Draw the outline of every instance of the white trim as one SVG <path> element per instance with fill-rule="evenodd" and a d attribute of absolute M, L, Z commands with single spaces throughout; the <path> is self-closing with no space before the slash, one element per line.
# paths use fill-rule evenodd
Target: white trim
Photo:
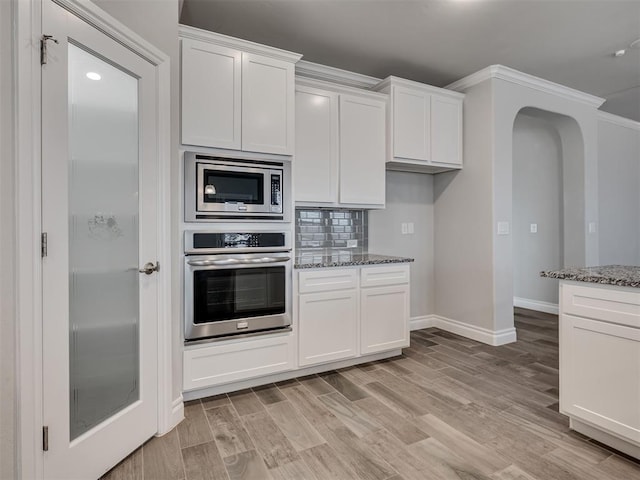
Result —
<path fill-rule="evenodd" d="M 465 94 L 450 89 L 437 87 L 422 83 L 393 76 L 389 76 L 374 87 L 374 90 L 378 91 L 395 85 L 430 93 L 441 96 L 446 96 L 458 100 L 464 100 Z"/>
<path fill-rule="evenodd" d="M 241 390 L 257 386 L 291 379 L 342 368 L 374 361 L 401 355 L 402 349 L 396 349 L 390 351 L 333 362 L 302 368 L 241 381 L 229 383 L 211 387 L 184 392 L 185 401 L 188 401 L 214 395 Z"/>
<path fill-rule="evenodd" d="M 598 112 L 598 120 L 610 123 L 619 126 L 631 129 L 640 131 L 640 122 L 607 112 L 600 110 Z"/>
<path fill-rule="evenodd" d="M 605 99 L 562 85 L 521 72 L 511 68 L 501 65 L 492 65 L 448 85 L 444 88 L 459 91 L 464 91 L 482 82 L 492 78 L 499 79 L 546 93 L 563 97 L 569 100 L 576 101 L 597 108 L 603 104 Z"/>
<path fill-rule="evenodd" d="M 296 64 L 296 76 L 298 76 L 315 79 L 357 88 L 370 89 L 377 85 L 382 80 L 377 78 L 345 70 L 333 67 L 306 61 L 301 61 Z"/>
<path fill-rule="evenodd" d="M 296 87 L 301 86 L 325 90 L 341 94 L 350 94 L 357 95 L 364 98 L 368 98 L 376 100 L 387 101 L 389 97 L 388 94 L 360 88 L 334 83 L 324 80 L 314 79 L 306 77 L 301 77 L 297 76 L 295 80 Z"/>
<path fill-rule="evenodd" d="M 484 343 L 489 345 L 496 346 L 502 345 L 516 341 L 516 331 L 514 327 L 501 330 L 495 331 L 436 315 L 432 315 L 432 321 L 434 327 Z"/>
<path fill-rule="evenodd" d="M 436 315 L 427 315 L 423 316 L 411 317 L 410 322 L 410 331 L 433 327 L 493 346 L 497 346 L 511 343 L 516 341 L 516 332 L 515 328 L 510 328 L 498 331 L 494 331 L 473 325 L 467 324 L 459 321 Z"/>
<path fill-rule="evenodd" d="M 602 430 L 602 427 L 598 426 L 593 426 L 586 422 L 570 416 L 570 428 L 573 430 L 598 441 L 606 445 L 608 445 L 620 451 L 637 459 L 640 459 L 640 447 L 606 431 Z"/>
<path fill-rule="evenodd" d="M 410 331 L 418 330 L 426 328 L 434 327 L 434 320 L 433 322 L 434 315 L 425 315 L 423 316 L 410 317 Z"/>
<path fill-rule="evenodd" d="M 15 154 L 13 159 L 16 171 L 16 188 L 15 197 L 17 224 L 16 229 L 17 348 L 16 357 L 18 438 L 17 444 L 19 478 L 43 478 L 43 459 L 41 447 L 42 406 L 42 275 L 40 258 L 41 192 L 40 152 L 41 82 L 39 55 L 39 39 L 41 35 L 42 0 L 14 1 L 15 46 L 13 59 L 14 77 L 14 97 L 16 101 L 15 124 Z M 170 68 L 168 56 L 129 29 L 91 2 L 84 0 L 54 0 L 60 5 L 158 67 L 158 95 L 159 163 L 161 216 L 159 220 L 160 237 L 158 253 L 165 274 L 158 277 L 160 295 L 158 308 L 166 313 L 159 318 L 159 344 L 158 409 L 165 414 L 158 416 L 159 428 L 168 428 L 178 422 L 182 411 L 177 404 L 182 402 L 181 396 L 171 401 L 171 354 L 170 213 L 170 163 L 172 158 L 170 140 Z"/>
<path fill-rule="evenodd" d="M 513 303 L 514 307 L 524 308 L 527 309 L 546 313 L 558 315 L 559 313 L 559 305 L 547 302 L 516 297 L 513 297 Z"/>
<path fill-rule="evenodd" d="M 210 43 L 245 52 L 264 56 L 293 63 L 297 62 L 303 56 L 301 54 L 284 50 L 229 36 L 190 26 L 179 24 L 179 37 Z"/>
<path fill-rule="evenodd" d="M 15 152 L 14 161 L 16 176 L 15 202 L 16 210 L 16 288 L 17 350 L 16 354 L 17 400 L 17 473 L 19 478 L 42 478 L 43 469 L 40 439 L 42 424 L 42 380 L 41 289 L 42 281 L 39 245 L 41 209 L 40 196 L 40 72 L 38 39 L 41 33 L 41 0 L 14 1 L 14 83 L 13 88 L 16 101 L 15 124 Z"/>

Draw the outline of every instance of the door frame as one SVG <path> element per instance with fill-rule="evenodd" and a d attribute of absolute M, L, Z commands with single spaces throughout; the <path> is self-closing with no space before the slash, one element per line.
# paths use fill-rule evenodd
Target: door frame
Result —
<path fill-rule="evenodd" d="M 17 423 L 16 448 L 18 473 L 21 478 L 43 478 L 42 427 L 43 423 L 42 330 L 42 269 L 40 247 L 41 221 L 41 74 L 39 41 L 42 34 L 42 5 L 45 0 L 13 0 L 13 97 L 16 104 L 14 119 L 15 217 L 16 262 L 15 277 L 16 299 L 16 393 Z M 170 431 L 184 417 L 182 395 L 172 398 L 172 363 L 173 355 L 171 300 L 171 239 L 170 168 L 171 154 L 170 79 L 170 61 L 168 56 L 88 0 L 53 0 L 58 4 L 139 55 L 155 66 L 158 83 L 156 123 L 159 155 L 158 216 L 158 260 L 163 268 L 158 280 L 158 436 Z"/>

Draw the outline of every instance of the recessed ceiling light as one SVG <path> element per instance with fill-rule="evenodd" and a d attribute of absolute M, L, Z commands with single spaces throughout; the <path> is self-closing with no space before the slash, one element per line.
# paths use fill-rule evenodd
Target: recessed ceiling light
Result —
<path fill-rule="evenodd" d="M 95 72 L 88 72 L 86 75 L 86 77 L 92 80 L 101 80 L 101 75 Z"/>

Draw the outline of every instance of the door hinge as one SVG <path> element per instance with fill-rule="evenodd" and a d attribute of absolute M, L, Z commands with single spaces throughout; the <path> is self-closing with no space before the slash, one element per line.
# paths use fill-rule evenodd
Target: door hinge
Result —
<path fill-rule="evenodd" d="M 52 41 L 57 44 L 59 43 L 57 39 L 56 39 L 51 35 L 42 35 L 40 42 L 41 52 L 40 61 L 41 65 L 45 65 L 47 62 L 47 41 L 51 40 Z"/>
<path fill-rule="evenodd" d="M 41 235 L 41 254 L 42 258 L 47 257 L 48 251 L 48 239 L 47 234 L 48 233 L 44 232 Z"/>
<path fill-rule="evenodd" d="M 48 431 L 49 427 L 47 426 L 43 426 L 43 430 L 42 445 L 43 451 L 48 451 L 49 447 L 49 433 Z"/>

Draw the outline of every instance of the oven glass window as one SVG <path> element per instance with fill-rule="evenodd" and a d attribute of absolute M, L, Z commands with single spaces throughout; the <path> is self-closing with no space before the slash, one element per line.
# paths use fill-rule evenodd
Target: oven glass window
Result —
<path fill-rule="evenodd" d="M 203 199 L 205 203 L 235 203 L 239 202 L 247 204 L 256 204 L 260 205 L 264 204 L 264 175 L 259 173 L 228 172 L 213 170 L 204 170 L 203 180 Z"/>
<path fill-rule="evenodd" d="M 194 323 L 197 324 L 276 314 L 283 314 L 285 310 L 285 267 L 260 267 L 256 268 L 211 270 L 194 271 Z"/>

